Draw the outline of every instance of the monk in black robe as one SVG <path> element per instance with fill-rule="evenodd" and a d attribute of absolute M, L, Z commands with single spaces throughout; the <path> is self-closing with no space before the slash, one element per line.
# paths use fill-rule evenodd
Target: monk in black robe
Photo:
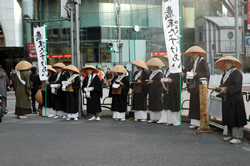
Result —
<path fill-rule="evenodd" d="M 69 65 L 64 68 L 69 74 L 67 77 L 68 84 L 66 88 L 66 93 L 65 110 L 66 114 L 67 112 L 67 116 L 66 120 L 78 120 L 79 114 L 78 115 L 79 109 L 79 95 L 80 83 L 79 70 L 73 65 Z M 64 90 L 64 89 L 65 88 L 61 89 Z"/>
<path fill-rule="evenodd" d="M 188 91 L 190 94 L 189 113 L 188 117 L 191 119 L 191 123 L 190 128 L 196 128 L 200 126 L 200 106 L 199 87 L 199 82 L 200 78 L 207 78 L 209 84 L 210 73 L 208 65 L 204 57 L 202 56 L 206 56 L 206 52 L 201 48 L 197 46 L 194 46 L 190 48 L 185 52 L 185 56 L 189 56 L 193 58 L 193 60 L 190 66 L 191 67 L 186 70 L 191 74 L 192 74 L 193 79 L 186 79 L 188 74 L 187 72 L 184 76 L 184 81 L 186 81 L 187 85 Z"/>
<path fill-rule="evenodd" d="M 150 118 L 149 123 L 156 122 L 160 119 L 163 108 L 162 101 L 162 95 L 163 87 L 161 83 L 161 78 L 163 78 L 163 74 L 161 70 L 156 66 L 151 66 L 152 70 L 153 70 L 150 75 L 149 78 L 149 80 L 146 80 L 150 86 L 149 95 L 149 102 Z"/>
<path fill-rule="evenodd" d="M 149 72 L 142 68 L 137 66 L 138 72 L 137 70 L 134 74 L 133 81 L 131 85 L 132 93 L 130 94 L 133 94 L 132 109 L 134 112 L 135 119 L 133 120 L 136 121 L 140 120 L 143 122 L 147 121 L 147 100 L 148 88 L 149 90 L 148 85 L 145 84 L 145 80 L 148 80 L 149 76 Z"/>
<path fill-rule="evenodd" d="M 237 70 L 234 66 L 234 61 L 229 59 L 231 59 L 232 58 L 228 58 L 228 60 L 224 60 L 224 65 L 226 69 L 225 73 L 224 73 L 222 78 L 220 87 L 221 89 L 220 93 L 220 97 L 222 97 L 222 120 L 223 124 L 228 126 L 229 130 L 229 134 L 230 136 L 223 138 L 224 141 L 228 141 L 231 143 L 236 144 L 241 143 L 241 139 L 243 138 L 243 128 L 247 123 L 246 119 L 246 115 L 243 97 L 242 92 L 242 76 L 241 72 Z"/>
<path fill-rule="evenodd" d="M 111 82 L 109 96 L 112 97 L 112 104 L 111 109 L 113 112 L 113 118 L 116 120 L 124 121 L 126 120 L 125 117 L 127 109 L 127 97 L 129 89 L 129 82 L 128 78 L 127 73 L 120 73 L 118 71 L 116 77 L 115 75 Z M 119 86 L 118 88 L 114 88 L 114 86 L 115 84 Z"/>
<path fill-rule="evenodd" d="M 161 119 L 156 123 L 167 123 L 167 125 L 171 125 L 178 126 L 180 125 L 180 77 L 179 73 L 170 73 L 170 71 L 171 70 L 167 69 L 164 75 L 164 79 L 162 79 L 163 89 L 164 96 L 163 97 L 163 109 L 164 109 L 161 115 Z"/>
<path fill-rule="evenodd" d="M 55 70 L 50 67 L 48 67 L 48 80 L 44 81 L 43 81 L 41 89 L 43 98 L 42 111 L 42 116 L 45 116 L 52 117 L 52 115 L 55 116 L 55 112 L 53 110 L 53 103 L 54 105 L 53 101 L 50 85 L 51 82 L 55 81 L 56 77 L 55 76 Z M 47 85 L 47 99 L 46 97 L 46 93 L 45 95 L 46 89 L 46 83 Z M 45 100 L 46 102 L 46 107 L 47 107 L 45 112 Z"/>
<path fill-rule="evenodd" d="M 55 79 L 54 84 L 57 84 L 55 97 L 54 104 L 54 110 L 56 110 L 56 116 L 54 118 L 56 119 L 61 118 L 66 119 L 65 107 L 66 93 L 67 92 L 62 91 L 62 81 L 66 81 L 67 78 L 69 74 L 65 71 L 63 71 L 63 67 L 65 67 L 65 65 L 61 63 L 56 63 L 58 64 L 53 65 L 53 69 L 54 67 L 57 71 L 56 81 Z"/>
<path fill-rule="evenodd" d="M 100 99 L 102 96 L 102 85 L 100 80 L 97 74 L 96 73 L 98 72 L 96 68 L 93 66 L 87 65 L 89 66 L 85 66 L 81 71 L 83 74 L 83 72 L 86 73 L 87 77 L 84 79 L 82 87 L 82 91 L 85 92 L 85 96 L 87 100 L 87 113 L 92 115 L 92 117 L 88 120 L 91 121 L 100 121 L 101 111 Z M 90 89 L 90 90 L 88 89 L 89 87 Z"/>

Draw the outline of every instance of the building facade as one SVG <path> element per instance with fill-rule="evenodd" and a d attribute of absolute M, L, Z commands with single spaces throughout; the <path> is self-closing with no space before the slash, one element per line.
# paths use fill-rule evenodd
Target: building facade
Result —
<path fill-rule="evenodd" d="M 162 0 L 121 0 L 121 36 L 123 45 L 122 50 L 122 61 L 130 71 L 132 66 L 128 63 L 136 59 L 147 60 L 151 58 L 152 54 L 156 52 L 166 52 L 166 48 L 164 38 L 162 24 Z M 117 17 L 116 7 L 117 5 L 117 0 L 82 0 L 80 7 L 80 51 L 83 58 L 83 64 L 91 64 L 98 67 L 111 67 L 119 62 L 119 54 L 109 50 L 109 42 L 117 42 L 118 38 Z M 45 24 L 47 25 L 48 39 L 48 55 L 53 58 L 48 59 L 49 64 L 53 64 L 59 61 L 69 64 L 71 61 L 69 57 L 71 53 L 70 30 L 70 21 L 43 22 L 39 23 L 29 23 L 23 19 L 23 57 L 36 65 L 36 59 L 30 59 L 28 45 L 33 42 L 33 27 Z M 220 0 L 182 0 L 181 4 L 182 22 L 181 20 L 182 36 L 182 43 L 181 48 L 183 52 L 195 44 L 195 19 L 202 16 L 222 16 L 222 5 Z M 34 0 L 34 18 L 40 20 L 51 20 L 60 18 L 61 9 L 60 0 Z M 190 58 L 182 56 L 183 64 L 189 64 Z M 140 31 L 136 34 L 133 30 L 134 25 L 140 25 Z"/>

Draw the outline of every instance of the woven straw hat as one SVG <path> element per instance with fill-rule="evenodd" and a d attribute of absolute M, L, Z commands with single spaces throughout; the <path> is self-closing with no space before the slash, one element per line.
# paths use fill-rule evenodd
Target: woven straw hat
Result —
<path fill-rule="evenodd" d="M 225 60 L 234 61 L 235 64 L 234 65 L 237 69 L 241 69 L 242 67 L 242 63 L 236 58 L 232 56 L 227 56 L 223 57 L 216 61 L 216 66 L 217 68 L 222 70 L 226 70 L 225 65 L 224 67 L 224 62 Z"/>
<path fill-rule="evenodd" d="M 41 89 L 39 89 L 35 95 L 35 99 L 38 103 L 42 105 L 43 103 L 43 99 Z"/>
<path fill-rule="evenodd" d="M 52 66 L 54 69 L 57 68 L 64 68 L 65 66 L 66 65 L 60 62 L 58 63 L 57 63 Z"/>
<path fill-rule="evenodd" d="M 127 73 L 128 71 L 124 68 L 125 67 L 121 65 L 117 65 L 115 66 L 110 70 L 117 73 Z"/>
<path fill-rule="evenodd" d="M 65 67 L 64 66 L 63 70 L 68 71 L 73 71 L 77 73 L 78 75 L 79 73 L 79 71 L 76 66 L 72 65 L 69 65 Z"/>
<path fill-rule="evenodd" d="M 150 66 L 157 66 L 157 67 L 161 66 L 165 66 L 165 64 L 158 58 L 152 58 L 148 61 L 147 62 L 146 64 Z"/>
<path fill-rule="evenodd" d="M 51 65 L 47 65 L 47 69 L 53 72 L 54 73 L 56 73 L 56 70 L 54 68 L 53 69 Z"/>
<path fill-rule="evenodd" d="M 93 71 L 93 73 L 98 74 L 99 72 L 94 66 L 90 65 L 87 65 L 80 70 L 81 74 L 87 76 L 88 74 L 87 73 L 87 69 L 92 69 Z"/>
<path fill-rule="evenodd" d="M 166 60 L 168 63 L 168 55 L 161 56 L 165 59 L 163 60 Z"/>
<path fill-rule="evenodd" d="M 32 64 L 27 61 L 20 61 L 15 67 L 15 69 L 22 71 L 20 70 L 26 70 L 31 68 L 32 66 Z"/>
<path fill-rule="evenodd" d="M 207 55 L 206 51 L 201 48 L 202 47 L 197 46 L 193 46 L 189 48 L 185 53 L 186 56 L 192 57 L 192 53 L 196 52 L 200 53 L 200 57 L 201 55 L 202 57 Z"/>
<path fill-rule="evenodd" d="M 148 68 L 146 64 L 143 60 L 137 60 L 130 63 L 134 65 L 148 70 Z"/>

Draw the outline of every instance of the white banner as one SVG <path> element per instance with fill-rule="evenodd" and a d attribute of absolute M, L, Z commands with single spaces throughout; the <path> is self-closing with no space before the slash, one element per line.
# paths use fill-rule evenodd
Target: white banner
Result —
<path fill-rule="evenodd" d="M 46 25 L 45 25 L 41 27 L 34 28 L 34 41 L 36 49 L 38 62 L 39 74 L 40 80 L 43 81 L 47 80 L 48 78 L 47 64 L 47 60 L 46 55 L 47 57 L 46 46 Z"/>
<path fill-rule="evenodd" d="M 180 49 L 179 20 L 179 0 L 164 0 L 162 3 L 162 11 L 163 25 L 165 40 L 165 42 L 167 50 L 169 67 L 171 73 L 178 73 L 182 72 L 181 56 Z"/>

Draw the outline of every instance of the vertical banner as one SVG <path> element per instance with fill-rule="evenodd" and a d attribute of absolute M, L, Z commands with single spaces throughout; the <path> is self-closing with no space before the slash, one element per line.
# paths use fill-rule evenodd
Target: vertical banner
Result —
<path fill-rule="evenodd" d="M 182 72 L 181 56 L 180 49 L 180 44 L 179 25 L 179 1 L 177 0 L 163 0 L 162 3 L 162 10 L 163 26 L 166 46 L 168 55 L 169 67 L 171 73 L 178 73 Z"/>
<path fill-rule="evenodd" d="M 34 40 L 37 54 L 38 64 L 39 72 L 39 76 L 41 81 L 44 81 L 48 79 L 47 62 L 46 41 L 46 27 L 45 25 L 41 27 L 34 28 Z"/>

